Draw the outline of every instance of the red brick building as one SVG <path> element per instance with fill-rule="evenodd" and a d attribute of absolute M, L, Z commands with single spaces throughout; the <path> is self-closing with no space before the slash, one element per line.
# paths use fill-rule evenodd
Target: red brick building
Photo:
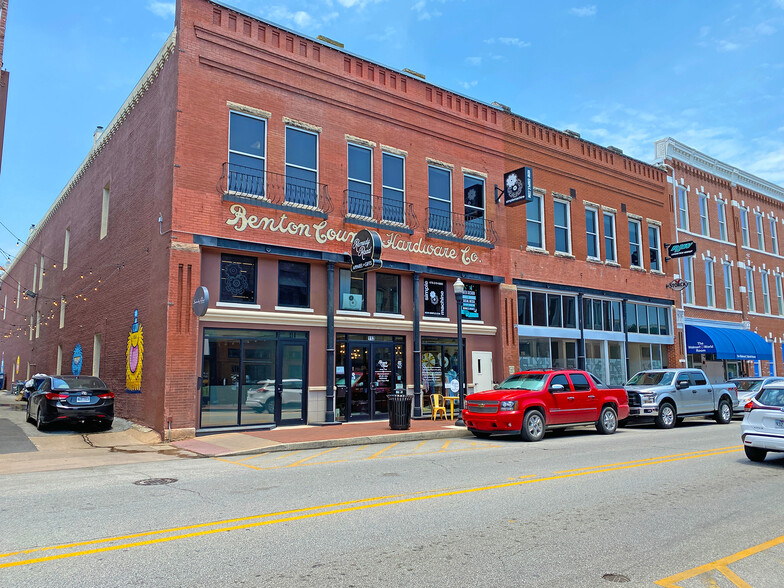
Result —
<path fill-rule="evenodd" d="M 674 238 L 665 172 L 606 148 L 433 85 L 414 73 L 392 70 L 347 52 L 328 41 L 308 38 L 208 0 L 178 1 L 175 30 L 114 119 L 97 135 L 93 148 L 2 278 L 4 351 L 9 380 L 25 378 L 36 371 L 63 372 L 90 367 L 117 391 L 117 413 L 179 437 L 212 429 L 386 418 L 388 393 L 403 390 L 414 395 L 414 415 L 429 414 L 429 394 L 449 390 L 464 364 L 468 391 L 489 387 L 522 366 L 585 366 L 615 384 L 625 380 L 629 371 L 674 362 L 671 292 L 661 244 Z M 354 236 L 364 228 L 378 232 L 383 246 L 381 269 L 353 275 L 348 253 Z M 508 208 L 493 193 L 507 172 L 525 167 L 533 171 L 533 202 Z M 458 278 L 466 285 L 462 315 L 464 359 L 459 358 L 454 284 Z"/>
<path fill-rule="evenodd" d="M 671 174 L 667 181 L 676 204 L 675 215 L 678 242 L 692 240 L 697 244 L 697 255 L 679 262 L 679 272 L 689 284 L 678 304 L 683 311 L 687 349 L 684 353 L 682 336 L 678 346 L 680 358 L 706 370 L 714 381 L 741 375 L 774 375 L 784 373 L 781 344 L 784 339 L 784 292 L 781 281 L 784 268 L 780 235 L 784 218 L 784 189 L 693 149 L 671 138 L 656 141 L 656 157 Z"/>

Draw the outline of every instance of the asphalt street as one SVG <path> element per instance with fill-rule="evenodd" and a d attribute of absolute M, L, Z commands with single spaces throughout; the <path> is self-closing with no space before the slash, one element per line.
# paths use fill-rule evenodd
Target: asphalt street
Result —
<path fill-rule="evenodd" d="M 548 436 L 537 444 L 510 438 L 435 440 L 335 448 L 218 459 L 187 459 L 1 476 L 0 584 L 4 586 L 146 586 L 169 584 L 204 586 L 458 586 L 606 586 L 620 581 L 629 586 L 730 586 L 779 587 L 784 584 L 784 510 L 780 501 L 784 458 L 771 456 L 762 464 L 749 463 L 740 446 L 738 421 L 722 427 L 709 421 L 688 421 L 670 432 L 637 425 L 604 437 L 589 428 Z"/>

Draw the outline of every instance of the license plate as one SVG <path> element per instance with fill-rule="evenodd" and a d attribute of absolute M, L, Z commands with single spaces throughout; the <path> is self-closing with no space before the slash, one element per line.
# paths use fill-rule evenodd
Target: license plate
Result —
<path fill-rule="evenodd" d="M 91 397 L 77 397 L 76 400 L 77 403 L 88 403 L 91 401 Z"/>
<path fill-rule="evenodd" d="M 776 419 L 775 422 L 775 424 L 777 427 L 784 428 L 784 419 Z"/>

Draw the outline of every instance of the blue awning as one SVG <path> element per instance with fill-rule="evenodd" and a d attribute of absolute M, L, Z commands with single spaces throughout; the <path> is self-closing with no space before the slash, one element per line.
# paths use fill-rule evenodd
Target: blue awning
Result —
<path fill-rule="evenodd" d="M 740 360 L 762 360 L 773 361 L 771 344 L 766 342 L 760 335 L 746 330 L 704 326 L 686 325 L 687 353 L 696 353 L 715 354 L 717 359 Z"/>

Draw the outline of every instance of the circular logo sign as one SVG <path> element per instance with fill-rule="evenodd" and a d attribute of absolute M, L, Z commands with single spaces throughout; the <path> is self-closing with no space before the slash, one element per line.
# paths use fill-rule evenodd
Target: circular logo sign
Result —
<path fill-rule="evenodd" d="M 201 317 L 205 315 L 209 306 L 209 293 L 207 288 L 201 285 L 196 291 L 193 298 L 192 308 L 195 315 Z"/>
<path fill-rule="evenodd" d="M 450 381 L 449 387 L 451 391 L 455 393 L 459 391 L 460 386 L 459 381 L 458 379 L 454 379 Z"/>
<path fill-rule="evenodd" d="M 684 279 L 678 278 L 667 284 L 667 287 L 676 291 L 681 291 L 688 287 L 688 283 Z"/>
<path fill-rule="evenodd" d="M 356 234 L 351 244 L 352 272 L 358 273 L 365 272 L 380 268 L 383 265 L 380 259 L 381 255 L 382 247 L 381 239 L 377 232 L 363 229 Z"/>

